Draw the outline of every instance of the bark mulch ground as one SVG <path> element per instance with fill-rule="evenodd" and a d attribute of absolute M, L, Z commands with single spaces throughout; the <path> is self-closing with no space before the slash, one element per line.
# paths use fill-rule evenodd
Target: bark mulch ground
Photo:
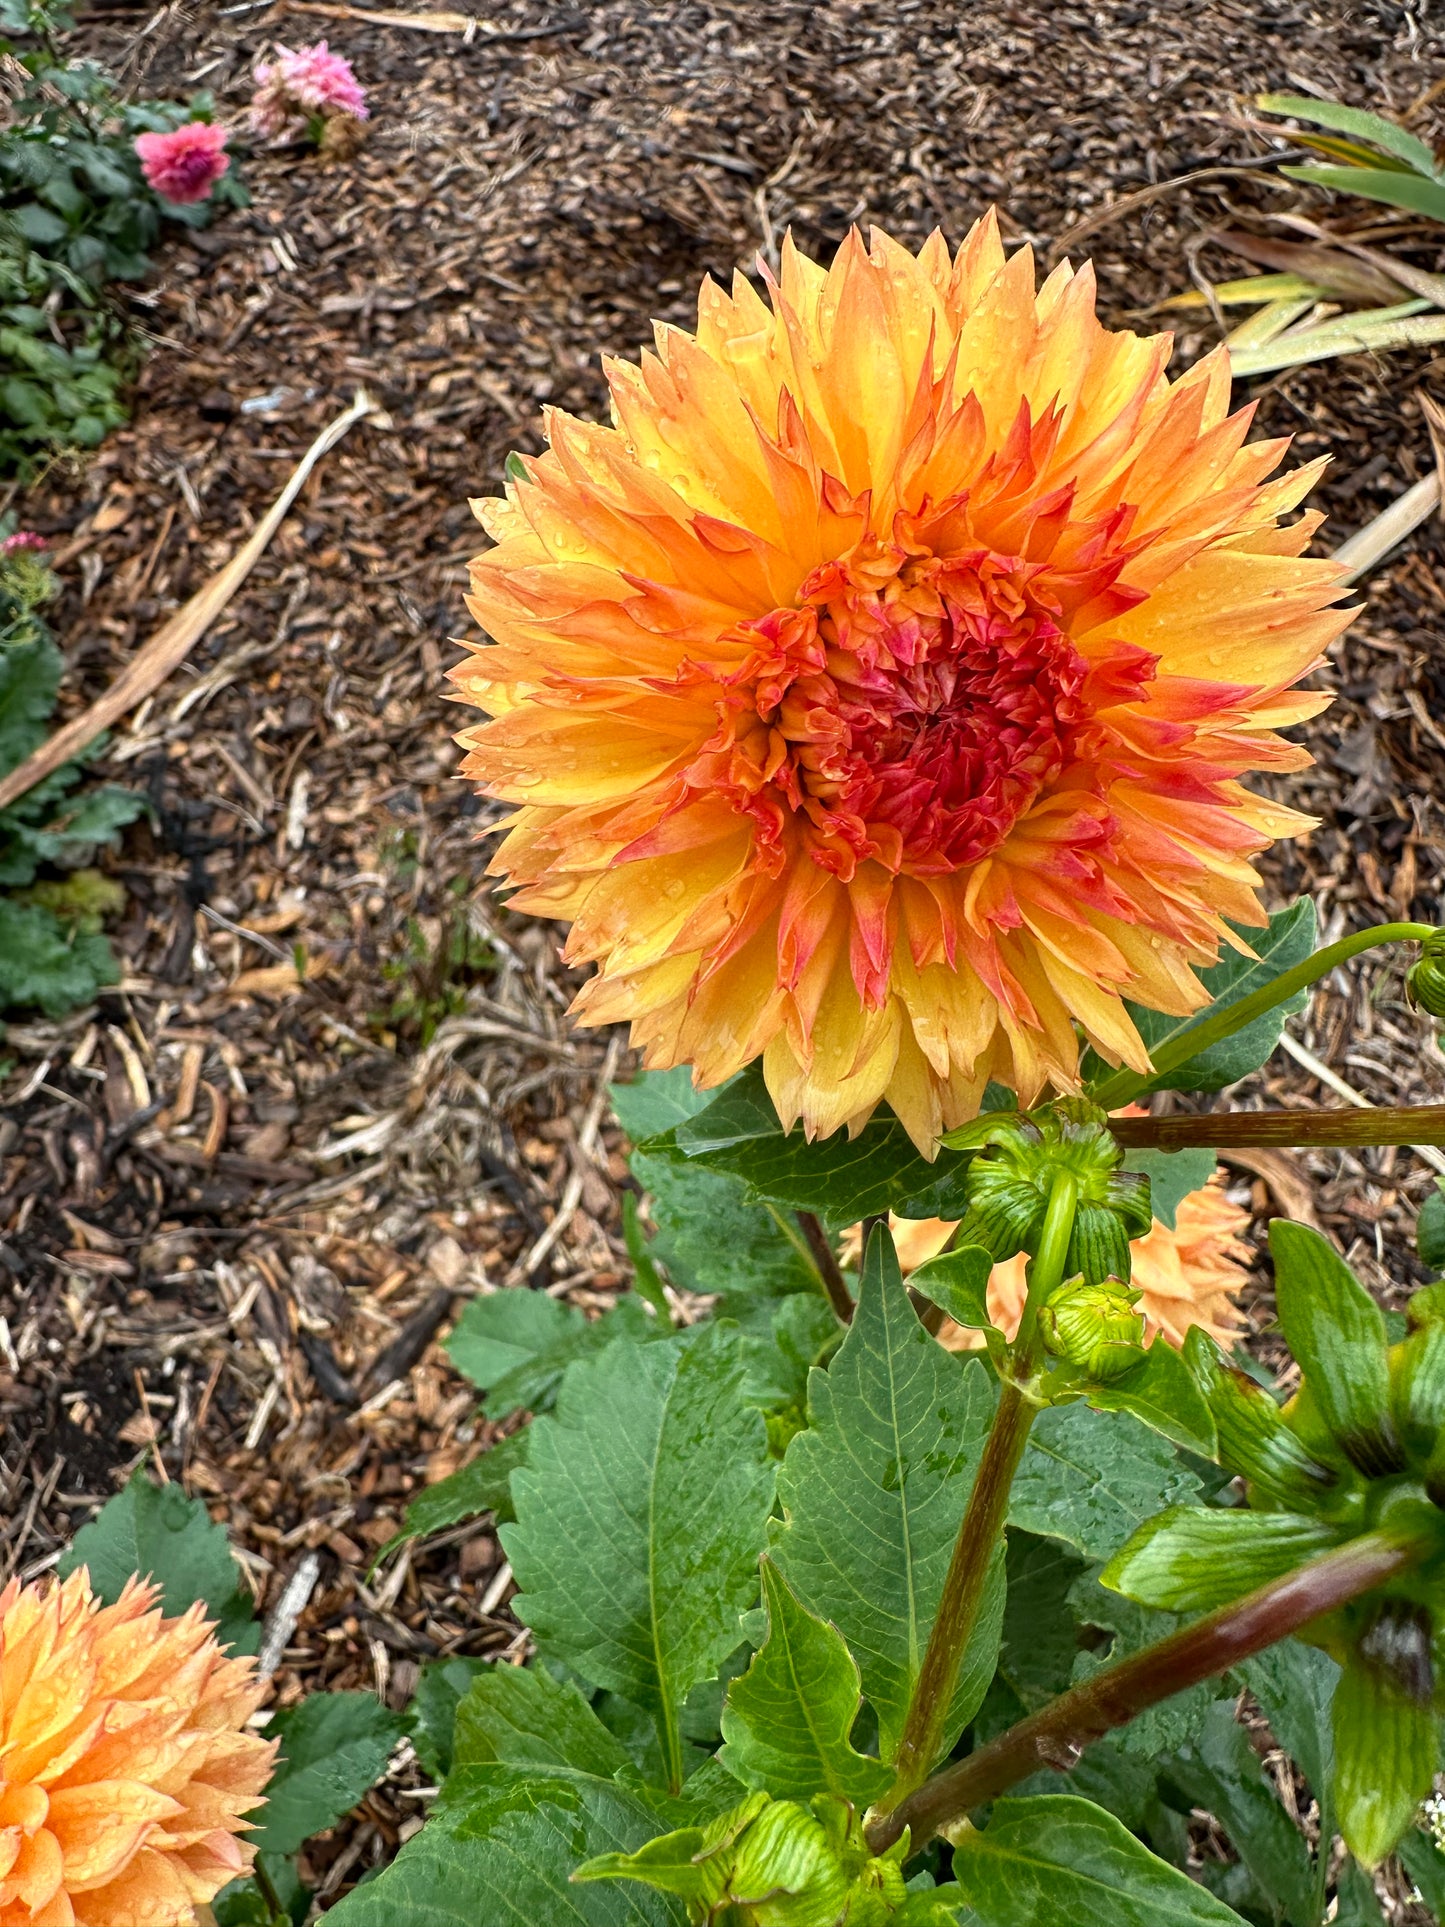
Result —
<path fill-rule="evenodd" d="M 443 677 L 463 625 L 464 560 L 481 545 L 466 500 L 496 490 L 509 448 L 538 449 L 543 403 L 592 415 L 604 405 L 598 351 L 635 353 L 655 316 L 686 324 L 699 281 L 775 255 L 783 231 L 826 256 L 855 221 L 916 243 L 935 224 L 956 238 L 989 203 L 1048 260 L 1087 222 L 1108 322 L 1136 326 L 1197 267 L 1217 280 L 1240 270 L 1206 240 L 1210 229 L 1301 204 L 1301 189 L 1266 171 L 1240 105 L 1260 89 L 1296 85 L 1401 113 L 1445 73 L 1441 47 L 1412 7 L 1216 0 L 1188 9 L 900 0 L 565 6 L 498 6 L 467 36 L 372 26 L 302 6 L 93 12 L 72 39 L 150 95 L 210 88 L 233 117 L 269 44 L 328 36 L 370 89 L 374 117 L 357 158 L 330 170 L 297 150 L 248 160 L 254 207 L 165 248 L 136 308 L 152 338 L 129 427 L 84 464 L 54 472 L 23 509 L 54 541 L 71 708 L 92 697 L 257 520 L 316 430 L 363 384 L 381 407 L 327 459 L 244 590 L 174 678 L 115 734 L 109 772 L 146 790 L 153 813 L 109 863 L 130 904 L 117 933 L 123 983 L 65 1023 L 12 1026 L 0 1099 L 0 1573 L 38 1574 L 135 1464 L 182 1482 L 227 1522 L 265 1612 L 309 1553 L 318 1578 L 275 1677 L 281 1704 L 322 1686 L 370 1684 L 400 1705 L 425 1657 L 513 1648 L 506 1567 L 490 1531 L 464 1527 L 367 1579 L 408 1495 L 488 1442 L 474 1397 L 436 1342 L 470 1293 L 521 1282 L 599 1307 L 627 1278 L 617 1199 L 627 1171 L 601 1082 L 629 1064 L 618 1040 L 570 1031 L 557 931 L 511 915 L 486 895 L 476 838 L 494 813 L 457 782 Z M 1445 565 L 1436 528 L 1423 530 L 1369 581 L 1365 610 L 1326 673 L 1338 700 L 1305 734 L 1318 763 L 1278 790 L 1322 820 L 1267 864 L 1274 900 L 1310 890 L 1328 936 L 1393 915 L 1445 921 L 1440 769 L 1445 740 Z M 1445 361 L 1421 352 L 1332 363 L 1256 383 L 1260 429 L 1336 458 L 1321 494 L 1334 540 L 1362 525 L 1430 466 L 1418 390 L 1445 398 Z M 1387 1296 L 1419 1277 L 1409 1233 L 1431 1173 L 1411 1152 L 1270 1160 L 1233 1173 L 1258 1218 L 1307 1206 Z M 1429 1027 L 1404 1005 L 1398 966 L 1373 962 L 1332 979 L 1294 1028 L 1301 1042 L 1374 1102 L 1441 1101 L 1445 1062 Z M 417 1770 L 402 1764 L 311 1862 L 332 1897 L 418 1825 Z M 1283 1053 L 1232 1102 L 1334 1101 Z M 1445 263 L 1422 227 L 1375 219 L 1371 232 L 1437 272 Z M 1206 316 L 1180 339 L 1186 360 L 1218 338 Z M 1263 1334 L 1271 1303 L 1261 1274 L 1249 1313 Z M 1195 169 L 1191 186 L 1143 194 Z"/>

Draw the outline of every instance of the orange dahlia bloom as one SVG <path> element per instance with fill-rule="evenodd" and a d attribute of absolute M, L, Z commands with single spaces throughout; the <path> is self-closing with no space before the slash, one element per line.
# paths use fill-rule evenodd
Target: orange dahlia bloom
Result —
<path fill-rule="evenodd" d="M 238 1837 L 268 1780 L 275 1746 L 241 1730 L 260 1699 L 251 1660 L 223 1658 L 199 1606 L 169 1621 L 154 1609 L 155 1588 L 135 1580 L 109 1608 L 99 1605 L 83 1567 L 50 1589 L 13 1581 L 0 1592 L 0 1927 L 185 1927 L 226 1882 L 248 1870 L 254 1851 Z"/>
<path fill-rule="evenodd" d="M 1250 1214 L 1229 1201 L 1218 1176 L 1180 1201 L 1173 1230 L 1156 1220 L 1147 1235 L 1131 1243 L 1132 1287 L 1143 1294 L 1137 1308 L 1146 1320 L 1145 1343 L 1162 1334 L 1170 1343 L 1181 1346 L 1190 1325 L 1199 1325 L 1228 1349 L 1241 1322 L 1233 1297 L 1245 1280 L 1251 1253 L 1240 1237 Z M 1016 1334 L 1026 1300 L 1026 1254 L 1021 1253 L 993 1268 L 987 1291 L 987 1309 L 993 1322 L 1011 1340 Z M 892 1220 L 892 1227 L 902 1269 L 907 1274 L 943 1250 L 958 1225 L 950 1220 Z M 939 1336 L 946 1347 L 956 1350 L 976 1349 L 983 1344 L 982 1335 L 947 1321 Z"/>
<path fill-rule="evenodd" d="M 568 957 L 601 965 L 575 1005 L 585 1022 L 628 1021 L 650 1067 L 691 1063 L 699 1086 L 715 1085 L 759 1055 L 780 1117 L 817 1135 L 860 1125 L 885 1097 L 921 1148 L 973 1113 L 989 1077 L 1032 1100 L 1077 1085 L 1078 1027 L 1106 1060 L 1146 1071 L 1150 1060 L 1122 1000 L 1183 1014 L 1208 1001 L 1194 974 L 1233 939 L 1223 920 L 1262 924 L 1250 856 L 1305 820 L 1246 791 L 1239 777 L 1309 760 L 1274 734 L 1325 704 L 1294 689 L 1344 626 L 1336 564 L 1302 555 L 1319 516 L 1280 525 L 1317 477 L 1318 462 L 1268 482 L 1285 443 L 1244 444 L 1251 411 L 1229 414 L 1230 363 L 1222 349 L 1170 385 L 1167 338 L 1107 332 L 1094 316 L 1094 275 L 1061 265 L 1037 291 L 1028 249 L 1006 260 L 990 215 L 952 256 L 937 234 L 914 256 L 884 236 L 850 236 L 827 272 L 788 245 L 768 305 L 745 279 L 702 289 L 696 335 L 660 325 L 655 355 L 607 366 L 614 416 L 607 427 L 549 413 L 550 450 L 476 511 L 496 546 L 472 564 L 470 609 L 493 639 L 454 673 L 464 698 L 489 718 L 462 734 L 468 774 L 516 808 L 492 870 L 518 883 L 517 908 L 571 921 Z"/>

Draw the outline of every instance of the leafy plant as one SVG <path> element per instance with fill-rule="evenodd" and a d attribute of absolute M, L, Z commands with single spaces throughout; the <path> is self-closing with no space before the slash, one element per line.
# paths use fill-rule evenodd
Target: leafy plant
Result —
<path fill-rule="evenodd" d="M 118 974 L 112 949 L 100 926 L 121 904 L 118 887 L 87 866 L 90 858 L 144 810 L 141 796 L 110 784 L 79 793 L 85 757 L 62 767 L 0 811 L 0 1012 L 34 1007 L 53 1017 L 88 1001 Z M 55 586 L 49 572 L 32 554 L 20 550 L 0 557 L 0 776 L 20 764 L 46 737 L 63 669 L 63 661 L 39 612 Z"/>
<path fill-rule="evenodd" d="M 417 917 L 406 920 L 402 953 L 382 965 L 382 977 L 394 987 L 390 1004 L 372 1017 L 372 1026 L 404 1037 L 424 1048 L 430 1043 L 441 1023 L 465 1009 L 468 989 L 495 969 L 496 957 L 492 946 L 471 924 L 462 895 L 466 888 L 465 879 L 456 880 L 438 932 L 430 933 Z"/>
<path fill-rule="evenodd" d="M 1445 222 L 1445 169 L 1426 142 L 1385 116 L 1330 100 L 1287 94 L 1264 94 L 1255 103 L 1266 114 L 1288 117 L 1327 132 L 1291 130 L 1291 140 L 1326 157 L 1324 161 L 1285 166 L 1281 171 L 1289 177 L 1340 192 L 1353 194 Z"/>
<path fill-rule="evenodd" d="M 1071 1099 L 1024 1116 L 1001 1101 L 924 1165 L 882 1114 L 849 1145 L 789 1138 L 752 1072 L 707 1098 L 677 1072 L 646 1076 L 614 1093 L 648 1205 L 628 1220 L 640 1288 L 597 1321 L 525 1289 L 473 1300 L 449 1341 L 454 1360 L 517 1430 L 411 1506 L 409 1532 L 492 1512 L 521 1590 L 513 1606 L 537 1645 L 529 1669 L 477 1663 L 427 1682 L 412 1722 L 442 1787 L 430 1820 L 390 1867 L 340 1903 L 337 1927 L 437 1927 L 458 1918 L 760 1927 L 880 1927 L 889 1922 L 1203 1927 L 1371 1918 L 1370 1870 L 1398 1846 L 1424 1892 L 1442 1888 L 1436 1847 L 1411 1824 L 1439 1763 L 1435 1639 L 1445 1598 L 1445 1329 L 1434 1286 L 1415 1297 L 1407 1337 L 1391 1344 L 1380 1311 L 1322 1237 L 1284 1222 L 1272 1234 L 1281 1320 L 1303 1380 L 1286 1405 L 1197 1330 L 1183 1351 L 1140 1344 L 1128 1287 L 1129 1240 L 1208 1171 L 1208 1149 L 1125 1148 L 1098 1102 Z M 1214 1090 L 1267 1058 L 1292 999 L 1339 959 L 1338 945 L 1312 954 L 1309 911 L 1296 910 L 1214 978 L 1215 1004 L 1195 1020 L 1146 1020 L 1158 1086 Z M 953 1248 L 903 1281 L 886 1228 L 873 1229 L 859 1275 L 841 1272 L 827 1224 L 927 1202 L 962 1220 Z M 1234 1714 L 1248 1686 L 1323 1815 L 1318 1848 L 1305 1838 Z M 987 1324 L 988 1271 L 1021 1246 L 1031 1254 L 1028 1308 L 1013 1341 Z M 985 1331 L 986 1351 L 960 1357 L 929 1336 L 930 1306 Z M 1230 1853 L 1198 1872 L 1188 1828 L 1206 1810 Z M 1124 1102 L 1143 1081 L 1094 1064 L 1094 1088 Z M 712 1315 L 682 1326 L 673 1314 L 691 1293 L 708 1294 Z M 1438 1244 L 1433 1208 L 1422 1225 L 1422 1255 Z M 1331 1872 L 1336 1831 L 1355 1857 Z"/>

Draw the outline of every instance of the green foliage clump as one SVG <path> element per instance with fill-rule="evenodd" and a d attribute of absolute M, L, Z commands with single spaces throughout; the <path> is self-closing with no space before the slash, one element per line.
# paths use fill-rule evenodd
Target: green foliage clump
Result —
<path fill-rule="evenodd" d="M 87 1001 L 118 976 L 115 957 L 101 924 L 124 903 L 119 886 L 90 867 L 90 859 L 145 808 L 141 796 L 112 784 L 81 790 L 85 758 L 65 765 L 0 811 L 0 1013 L 35 1010 L 54 1018 Z M 20 764 L 48 735 L 64 662 L 39 612 L 54 590 L 53 577 L 33 553 L 21 550 L 0 557 L 0 778 Z"/>

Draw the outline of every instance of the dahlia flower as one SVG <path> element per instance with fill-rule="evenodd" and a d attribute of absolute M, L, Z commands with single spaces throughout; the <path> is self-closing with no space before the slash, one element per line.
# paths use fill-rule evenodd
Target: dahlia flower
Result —
<path fill-rule="evenodd" d="M 226 130 L 214 124 L 198 121 L 187 123 L 167 133 L 146 132 L 135 137 L 134 145 L 146 182 L 160 197 L 183 206 L 208 199 L 216 182 L 227 172 L 231 162 L 224 151 L 228 136 Z"/>
<path fill-rule="evenodd" d="M 1250 1215 L 1230 1201 L 1217 1176 L 1179 1202 L 1174 1229 L 1156 1220 L 1147 1235 L 1131 1243 L 1131 1288 L 1143 1294 L 1136 1309 L 1145 1316 L 1145 1343 L 1161 1334 L 1172 1344 L 1181 1346 L 1190 1325 L 1198 1325 L 1227 1348 L 1241 1321 L 1233 1297 L 1245 1280 L 1251 1252 L 1239 1237 Z M 1009 1339 L 1015 1337 L 1025 1304 L 1027 1255 L 1022 1253 L 994 1267 L 987 1290 L 987 1307 L 991 1320 Z M 957 1226 L 955 1221 L 894 1219 L 892 1229 L 904 1275 L 943 1251 Z M 947 1321 L 939 1336 L 948 1349 L 967 1350 L 982 1346 L 982 1335 Z"/>
<path fill-rule="evenodd" d="M 242 1730 L 260 1697 L 251 1661 L 223 1658 L 199 1606 L 172 1620 L 154 1610 L 155 1588 L 135 1580 L 109 1608 L 98 1604 L 83 1567 L 55 1587 L 11 1583 L 0 1592 L 0 1927 L 189 1927 L 197 1908 L 250 1865 L 254 1852 L 239 1836 L 268 1779 L 275 1746 Z"/>
<path fill-rule="evenodd" d="M 292 50 L 277 44 L 275 61 L 257 65 L 254 75 L 256 86 L 250 106 L 251 129 L 261 138 L 271 139 L 303 133 L 312 117 L 347 116 L 359 122 L 369 118 L 365 92 L 347 58 L 330 52 L 325 40 Z"/>
<path fill-rule="evenodd" d="M 49 541 L 47 537 L 35 531 L 29 530 L 17 530 L 0 540 L 0 558 L 23 552 L 40 552 L 48 549 Z"/>
<path fill-rule="evenodd" d="M 1167 339 L 1107 332 L 1095 318 L 1093 272 L 1060 266 L 1036 292 L 1028 249 L 1006 261 L 992 215 L 952 255 L 937 234 L 914 256 L 885 236 L 850 236 L 826 271 L 788 245 L 767 305 L 746 279 L 702 287 L 696 335 L 659 325 L 655 355 L 609 366 L 611 425 L 548 414 L 549 450 L 476 511 L 496 546 L 472 563 L 470 610 L 492 637 L 453 676 L 486 720 L 463 733 L 467 773 L 515 808 L 491 869 L 517 883 L 516 908 L 571 921 L 568 958 L 601 965 L 574 1006 L 585 1022 L 627 1021 L 649 1067 L 691 1063 L 699 1087 L 716 1085 L 758 1056 L 781 1120 L 816 1135 L 859 1126 L 885 1098 L 921 1148 L 973 1113 L 990 1077 L 1033 1100 L 1078 1085 L 1079 1030 L 1108 1062 L 1147 1071 L 1150 1059 L 1122 1000 L 1181 1015 L 1208 1001 L 1194 973 L 1262 918 L 1250 856 L 1306 820 L 1246 790 L 1243 773 L 1297 769 L 1309 759 L 1274 733 L 1325 705 L 1295 687 L 1345 625 L 1337 565 L 1301 555 L 1321 517 L 1280 524 L 1319 474 L 1318 462 L 1268 482 L 1284 443 L 1244 444 L 1251 411 L 1228 412 L 1230 365 L 1222 349 L 1170 384 Z"/>

